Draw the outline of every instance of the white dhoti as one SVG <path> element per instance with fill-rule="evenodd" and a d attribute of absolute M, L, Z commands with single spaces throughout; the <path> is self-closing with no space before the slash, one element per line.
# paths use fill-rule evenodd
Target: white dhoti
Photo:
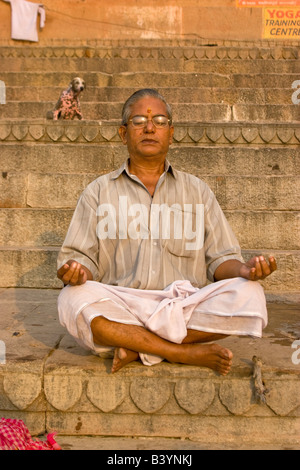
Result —
<path fill-rule="evenodd" d="M 94 343 L 91 328 L 91 321 L 98 316 L 102 316 L 111 321 L 132 325 L 141 326 L 169 341 L 180 344 L 187 335 L 187 329 L 227 335 L 247 335 L 257 337 L 262 337 L 262 330 L 267 324 L 267 316 L 266 301 L 263 289 L 259 283 L 241 278 L 234 278 L 213 283 L 200 289 L 193 287 L 189 281 L 176 281 L 163 290 L 143 290 L 107 285 L 93 281 L 88 281 L 80 286 L 66 286 L 61 292 L 58 299 L 58 309 L 60 322 L 78 342 L 83 347 L 101 356 L 113 352 L 114 348 L 99 345 Z M 139 354 L 144 365 L 152 365 L 162 361 L 161 357 L 148 354 Z"/>

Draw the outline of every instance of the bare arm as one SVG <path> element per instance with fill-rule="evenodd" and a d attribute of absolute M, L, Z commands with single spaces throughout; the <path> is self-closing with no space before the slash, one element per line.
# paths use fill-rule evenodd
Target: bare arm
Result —
<path fill-rule="evenodd" d="M 252 281 L 264 279 L 277 269 L 276 261 L 274 257 L 269 257 L 269 264 L 263 256 L 256 256 L 252 258 L 246 263 L 243 263 L 239 261 L 234 259 L 226 261 L 219 266 L 216 270 L 214 276 L 216 281 L 231 278 L 237 277 L 241 277 Z"/>
<path fill-rule="evenodd" d="M 93 276 L 89 269 L 74 260 L 68 260 L 57 272 L 57 277 L 66 285 L 72 285 L 72 286 L 84 284 L 88 280 L 93 280 Z"/>

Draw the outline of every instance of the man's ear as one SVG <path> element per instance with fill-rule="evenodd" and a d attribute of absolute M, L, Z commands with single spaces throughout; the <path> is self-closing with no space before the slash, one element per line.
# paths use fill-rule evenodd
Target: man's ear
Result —
<path fill-rule="evenodd" d="M 173 124 L 170 128 L 169 144 L 171 145 L 173 142 L 174 129 Z"/>
<path fill-rule="evenodd" d="M 125 126 L 120 126 L 119 130 L 118 131 L 120 137 L 124 145 L 127 144 L 127 127 Z"/>

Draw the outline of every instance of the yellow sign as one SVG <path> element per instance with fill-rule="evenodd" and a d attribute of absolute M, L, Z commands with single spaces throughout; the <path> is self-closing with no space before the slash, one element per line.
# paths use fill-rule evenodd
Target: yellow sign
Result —
<path fill-rule="evenodd" d="M 263 13 L 264 30 L 263 34 L 263 38 L 268 39 L 279 39 L 300 40 L 300 7 L 281 8 L 271 7 L 268 8 L 264 8 Z"/>

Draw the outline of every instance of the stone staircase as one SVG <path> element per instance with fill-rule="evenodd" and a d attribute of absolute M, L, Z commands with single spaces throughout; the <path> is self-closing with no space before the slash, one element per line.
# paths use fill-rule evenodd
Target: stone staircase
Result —
<path fill-rule="evenodd" d="M 172 105 L 175 124 L 174 142 L 170 152 L 170 160 L 178 168 L 205 179 L 215 193 L 240 242 L 246 259 L 257 253 L 276 255 L 280 269 L 264 282 L 267 300 L 294 304 L 299 298 L 299 190 L 300 106 L 292 103 L 292 83 L 300 78 L 300 43 L 244 43 L 213 41 L 108 41 L 70 44 L 57 41 L 50 45 L 0 45 L 0 79 L 6 84 L 6 105 L 0 105 L 0 268 L 0 298 L 10 317 L 2 316 L 0 339 L 6 343 L 7 363 L 0 371 L 0 407 L 6 415 L 26 416 L 34 432 L 55 428 L 62 434 L 98 434 L 111 436 L 138 435 L 194 438 L 206 441 L 212 432 L 215 439 L 231 441 L 252 440 L 261 430 L 265 441 L 299 443 L 299 367 L 291 362 L 292 342 L 300 336 L 295 305 L 286 306 L 288 317 L 284 319 L 284 306 L 278 324 L 269 330 L 266 344 L 243 338 L 241 350 L 237 339 L 228 340 L 240 359 L 230 377 L 223 379 L 208 370 L 164 364 L 149 370 L 135 363 L 113 377 L 108 373 L 109 361 L 102 361 L 81 351 L 57 323 L 55 303 L 61 284 L 56 278 L 56 258 L 79 195 L 86 185 L 98 176 L 118 167 L 126 156 L 126 149 L 121 143 L 117 133 L 123 101 L 137 88 L 156 87 Z M 74 76 L 83 76 L 88 86 L 80 98 L 84 121 L 50 121 L 45 119 L 46 112 L 53 107 L 60 93 Z M 259 406 L 254 402 L 251 374 L 252 352 L 257 350 L 268 364 L 265 375 L 275 385 L 268 405 Z M 283 362 L 280 352 L 278 344 L 286 347 Z M 42 329 L 49 328 L 49 339 Z"/>
<path fill-rule="evenodd" d="M 299 240 L 297 236 L 298 210 L 297 174 L 300 131 L 300 107 L 292 103 L 292 83 L 300 77 L 299 47 L 295 45 L 216 44 L 204 45 L 191 41 L 158 44 L 141 41 L 128 45 L 119 41 L 107 41 L 97 45 L 10 46 L 1 46 L 0 78 L 6 85 L 6 104 L 0 106 L 1 175 L 0 216 L 1 237 L 0 266 L 7 273 L 1 280 L 1 287 L 60 287 L 55 275 L 55 259 L 80 192 L 95 177 L 118 166 L 125 157 L 127 151 L 121 144 L 117 133 L 123 101 L 135 90 L 142 87 L 156 87 L 166 96 L 173 108 L 176 131 L 170 158 L 179 168 L 201 176 L 214 190 L 236 233 L 247 258 L 255 250 L 276 254 L 281 270 L 266 282 L 267 294 L 289 298 L 296 290 L 296 280 L 299 257 Z M 52 109 L 60 93 L 77 74 L 86 80 L 87 90 L 80 99 L 85 120 L 81 122 L 52 122 L 45 119 L 47 110 Z"/>

